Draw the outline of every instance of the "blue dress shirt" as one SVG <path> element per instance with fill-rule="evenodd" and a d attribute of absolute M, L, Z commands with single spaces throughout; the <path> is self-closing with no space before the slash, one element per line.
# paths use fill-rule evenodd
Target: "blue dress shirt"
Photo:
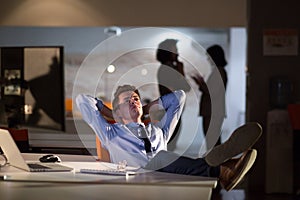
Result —
<path fill-rule="evenodd" d="M 181 115 L 184 105 L 186 97 L 185 92 L 181 90 L 159 97 L 159 105 L 165 109 L 165 113 L 162 119 L 158 122 L 150 123 L 146 126 L 143 124 L 132 123 L 126 124 L 118 123 L 110 124 L 99 111 L 102 108 L 103 104 L 102 100 L 93 97 L 88 95 L 81 94 L 76 97 L 76 103 L 81 113 L 84 120 L 94 131 L 101 141 L 103 147 L 109 151 L 111 162 L 118 163 L 126 160 L 127 164 L 131 166 L 144 167 L 158 152 L 167 150 L 167 143 L 171 136 Z M 141 126 L 144 126 L 147 136 L 151 143 L 151 152 L 146 153 L 144 141 L 139 137 L 139 133 L 141 130 Z"/>

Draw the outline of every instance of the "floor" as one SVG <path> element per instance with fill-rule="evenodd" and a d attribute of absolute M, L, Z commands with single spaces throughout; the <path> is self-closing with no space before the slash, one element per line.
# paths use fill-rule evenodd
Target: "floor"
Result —
<path fill-rule="evenodd" d="M 214 192 L 212 196 L 212 200 L 300 200 L 300 194 L 296 195 L 282 194 L 265 194 L 261 193 L 261 194 L 246 193 L 245 190 L 240 189 L 234 190 L 228 192 L 222 189 L 220 192 Z"/>

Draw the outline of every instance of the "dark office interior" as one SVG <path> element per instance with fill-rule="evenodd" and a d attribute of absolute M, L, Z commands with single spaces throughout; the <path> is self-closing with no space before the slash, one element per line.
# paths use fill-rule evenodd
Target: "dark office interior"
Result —
<path fill-rule="evenodd" d="M 245 122 L 259 122 L 263 129 L 263 135 L 254 147 L 258 152 L 257 160 L 254 166 L 239 188 L 223 196 L 213 195 L 213 199 L 285 199 L 300 199 L 300 103 L 300 81 L 299 77 L 300 55 L 299 39 L 300 35 L 300 23 L 299 2 L 295 0 L 282 1 L 278 0 L 231 0 L 227 1 L 217 0 L 182 1 L 178 0 L 154 1 L 147 2 L 135 0 L 126 1 L 110 0 L 104 0 L 70 1 L 66 0 L 34 1 L 11 0 L 3 2 L 0 8 L 0 33 L 2 28 L 35 27 L 41 28 L 66 27 L 109 27 L 113 26 L 134 27 L 186 27 L 220 29 L 226 29 L 232 27 L 241 27 L 246 28 L 247 45 L 246 56 L 246 94 Z M 21 44 L 14 46 L 1 46 L 1 78 L 23 80 L 25 75 L 33 82 L 17 82 L 18 88 L 2 87 L 0 101 L 10 102 L 12 115 L 16 115 L 4 126 L 15 129 L 17 135 L 19 121 L 27 120 L 27 127 L 37 119 L 24 119 L 23 115 L 18 115 L 23 108 L 16 106 L 27 104 L 22 93 L 31 83 L 36 87 L 36 91 L 49 90 L 51 96 L 57 95 L 58 102 L 43 102 L 41 106 L 46 106 L 43 112 L 50 112 L 49 117 L 37 116 L 43 119 L 33 130 L 50 129 L 47 134 L 58 131 L 72 131 L 74 127 L 70 128 L 69 103 L 65 101 L 64 74 L 63 67 L 65 63 L 64 48 L 59 42 L 52 46 L 38 44 L 38 53 L 34 41 L 32 46 Z M 31 55 L 35 56 L 35 53 L 49 61 L 50 65 L 58 67 L 57 76 L 53 79 L 43 74 L 49 69 L 43 69 L 29 71 L 24 68 L 24 62 L 34 65 L 35 61 L 28 59 Z M 14 136 L 25 151 L 31 148 L 26 141 L 28 136 Z M 38 87 L 54 81 L 57 93 L 51 93 L 54 89 Z M 89 153 L 83 149 L 68 149 L 67 153 L 82 154 Z M 50 97 L 37 92 L 36 97 L 44 100 Z M 34 104 L 33 91 L 31 97 L 26 99 Z M 83 62 L 83 57 L 78 60 L 73 62 Z M 34 112 L 34 107 L 31 107 L 28 112 Z M 11 95 L 18 96 L 10 100 Z M 15 38 L 15 45 L 20 38 Z M 42 82 L 34 84 L 34 80 Z M 53 114 L 53 109 L 58 109 Z M 239 196 L 241 189 L 243 193 Z"/>

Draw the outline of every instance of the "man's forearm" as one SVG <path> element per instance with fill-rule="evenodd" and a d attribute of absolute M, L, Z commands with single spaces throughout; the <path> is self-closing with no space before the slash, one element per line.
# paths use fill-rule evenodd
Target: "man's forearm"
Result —
<path fill-rule="evenodd" d="M 113 119 L 113 117 L 112 110 L 105 105 L 103 103 L 103 106 L 101 110 L 100 111 L 103 116 L 107 118 Z"/>
<path fill-rule="evenodd" d="M 149 114 L 149 113 L 151 106 L 156 105 L 159 103 L 158 99 L 155 100 L 143 106 L 143 114 L 145 115 Z"/>
<path fill-rule="evenodd" d="M 95 98 L 97 102 L 96 104 L 96 108 L 97 107 L 99 112 L 100 112 L 102 116 L 106 118 L 113 119 L 113 117 L 112 110 L 103 103 L 103 101 L 97 98 Z"/>

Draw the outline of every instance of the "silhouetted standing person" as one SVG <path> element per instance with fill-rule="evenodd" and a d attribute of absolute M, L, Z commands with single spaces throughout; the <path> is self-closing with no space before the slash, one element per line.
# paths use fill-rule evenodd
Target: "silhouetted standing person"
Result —
<path fill-rule="evenodd" d="M 159 91 L 161 96 L 167 94 L 176 90 L 183 90 L 186 92 L 190 90 L 190 86 L 186 80 L 184 70 L 184 66 L 182 62 L 178 61 L 178 53 L 177 44 L 178 40 L 172 39 L 167 39 L 159 44 L 157 51 L 156 58 L 161 64 L 159 68 L 157 76 L 159 85 Z M 176 135 L 179 131 L 179 128 L 181 124 L 181 120 L 180 119 L 170 140 L 171 141 Z"/>
<path fill-rule="evenodd" d="M 219 73 L 222 79 L 224 86 L 225 90 L 227 83 L 228 79 L 227 74 L 225 67 L 227 64 L 224 51 L 221 46 L 217 45 L 214 45 L 207 48 L 207 53 L 215 64 L 216 65 L 206 83 L 203 78 L 202 76 L 196 75 L 192 77 L 199 86 L 199 90 L 203 93 L 202 94 L 200 102 L 199 115 L 202 117 L 203 129 L 204 134 L 206 135 L 208 131 L 210 125 L 212 113 L 211 114 L 212 106 L 211 99 L 211 95 L 208 88 L 208 84 L 211 82 L 216 81 L 211 77 L 217 77 L 212 75 L 215 73 Z M 224 106 L 220 106 L 220 110 L 218 110 L 219 117 L 222 118 L 220 123 L 216 122 L 217 123 L 212 125 L 216 126 L 220 126 L 221 127 L 216 127 L 221 130 L 222 123 L 225 117 L 226 117 L 225 100 L 225 95 L 223 98 L 221 95 L 223 94 L 220 94 L 220 100 L 223 105 Z M 215 141 L 209 141 L 208 139 L 206 140 L 208 149 L 212 148 L 214 146 L 213 142 Z M 216 144 L 216 145 L 221 144 L 221 143 L 220 136 Z"/>

